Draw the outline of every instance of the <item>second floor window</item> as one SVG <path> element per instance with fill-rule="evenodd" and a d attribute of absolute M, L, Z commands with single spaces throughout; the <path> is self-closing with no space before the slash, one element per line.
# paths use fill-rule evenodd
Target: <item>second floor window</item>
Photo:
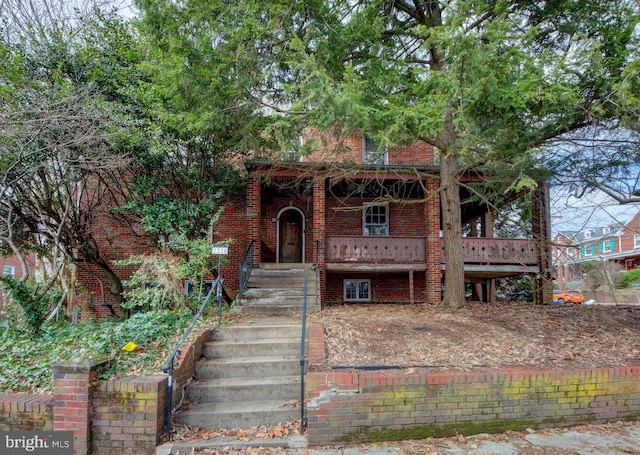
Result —
<path fill-rule="evenodd" d="M 363 235 L 370 236 L 385 236 L 389 235 L 389 226 L 388 205 L 384 204 L 372 205 L 365 206 L 363 212 Z"/>
<path fill-rule="evenodd" d="M 365 134 L 362 141 L 363 145 L 363 163 L 366 164 L 380 165 L 384 165 L 388 164 L 387 150 L 382 145 L 379 141 L 376 141 Z"/>
<path fill-rule="evenodd" d="M 591 256 L 595 254 L 595 245 L 593 244 L 589 245 L 585 245 L 581 246 L 582 252 L 582 256 Z"/>
<path fill-rule="evenodd" d="M 634 237 L 634 248 L 640 248 L 640 234 L 636 234 Z"/>
<path fill-rule="evenodd" d="M 3 266 L 3 275 L 6 276 L 10 276 L 14 278 L 15 278 L 16 272 L 16 268 L 13 266 Z"/>

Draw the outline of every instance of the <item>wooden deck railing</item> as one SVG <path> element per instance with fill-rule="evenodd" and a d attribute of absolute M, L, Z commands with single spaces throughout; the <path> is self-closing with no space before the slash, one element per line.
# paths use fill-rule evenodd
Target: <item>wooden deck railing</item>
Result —
<path fill-rule="evenodd" d="M 326 263 L 378 263 L 407 264 L 424 263 L 426 259 L 426 240 L 421 237 L 334 236 L 327 236 L 326 241 Z M 485 264 L 510 264 L 533 265 L 537 264 L 537 249 L 533 241 L 525 239 L 479 238 L 465 237 L 463 241 L 464 263 Z M 444 260 L 444 250 L 441 246 L 441 260 Z"/>
<path fill-rule="evenodd" d="M 326 262 L 338 263 L 342 262 L 375 263 L 424 263 L 426 256 L 425 238 L 415 237 L 388 237 L 366 236 L 327 236 L 326 241 Z"/>
<path fill-rule="evenodd" d="M 483 238 L 467 237 L 463 239 L 463 254 L 465 263 L 500 264 L 510 264 L 533 265 L 537 264 L 537 248 L 534 242 L 526 239 Z M 444 257 L 444 248 L 442 251 L 442 257 Z"/>

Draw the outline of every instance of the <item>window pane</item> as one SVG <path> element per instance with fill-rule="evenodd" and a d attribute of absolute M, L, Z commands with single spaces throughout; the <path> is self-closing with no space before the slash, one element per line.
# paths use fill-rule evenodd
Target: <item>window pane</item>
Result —
<path fill-rule="evenodd" d="M 387 213 L 388 209 L 387 205 L 372 205 L 364 208 L 364 228 L 363 226 L 364 235 L 370 235 L 383 236 L 388 235 L 389 230 L 388 227 L 388 217 Z"/>
<path fill-rule="evenodd" d="M 369 282 L 367 281 L 361 281 L 359 284 L 359 292 L 358 299 L 363 300 L 369 300 Z"/>
<path fill-rule="evenodd" d="M 384 165 L 386 161 L 385 157 L 386 151 L 382 148 L 381 143 L 372 139 L 365 134 L 363 137 L 363 162 L 366 164 L 380 164 Z"/>
<path fill-rule="evenodd" d="M 356 283 L 351 281 L 347 281 L 345 284 L 345 298 L 348 299 L 352 300 L 357 298 L 356 289 Z"/>

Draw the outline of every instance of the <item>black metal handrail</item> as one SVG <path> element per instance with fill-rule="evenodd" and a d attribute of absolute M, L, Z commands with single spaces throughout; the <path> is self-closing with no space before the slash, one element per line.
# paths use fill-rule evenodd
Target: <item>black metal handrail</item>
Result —
<path fill-rule="evenodd" d="M 304 282 L 303 309 L 302 307 L 302 328 L 301 339 L 300 356 L 301 378 L 301 394 L 300 392 L 301 404 L 300 434 L 304 434 L 305 396 L 305 347 L 306 329 L 307 307 L 308 281 L 308 274 L 305 273 Z"/>
<path fill-rule="evenodd" d="M 173 381 L 173 372 L 175 365 L 175 360 L 179 355 L 181 347 L 202 314 L 210 298 L 215 291 L 219 294 L 219 288 L 222 282 L 222 278 L 219 276 L 215 280 L 197 312 L 190 323 L 185 332 L 176 345 L 174 349 L 166 361 L 163 367 L 163 372 L 168 374 L 168 398 L 167 407 L 166 430 L 166 439 L 168 443 L 170 440 L 172 403 Z"/>
<path fill-rule="evenodd" d="M 254 257 L 255 240 L 251 240 L 251 241 L 243 257 L 239 267 L 239 281 L 238 294 L 237 301 L 239 302 L 243 294 L 251 274 L 251 273 L 255 266 Z"/>

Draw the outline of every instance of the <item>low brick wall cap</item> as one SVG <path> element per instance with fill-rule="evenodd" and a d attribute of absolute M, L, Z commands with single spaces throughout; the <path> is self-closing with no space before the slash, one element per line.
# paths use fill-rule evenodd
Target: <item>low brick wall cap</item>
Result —
<path fill-rule="evenodd" d="M 56 364 L 51 366 L 53 373 L 88 373 L 98 371 L 102 371 L 110 367 L 113 361 L 113 358 L 102 358 L 96 359 L 75 360 Z"/>

